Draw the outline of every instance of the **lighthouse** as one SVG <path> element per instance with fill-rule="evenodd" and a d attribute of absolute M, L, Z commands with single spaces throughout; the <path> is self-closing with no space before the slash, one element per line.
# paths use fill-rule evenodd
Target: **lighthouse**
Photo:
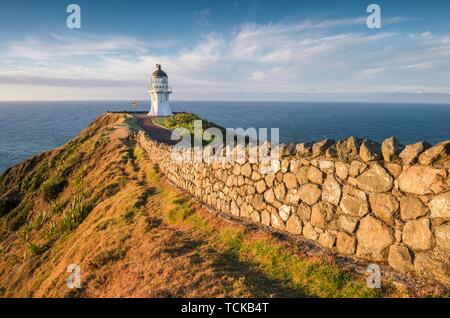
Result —
<path fill-rule="evenodd" d="M 169 100 L 169 96 L 172 92 L 171 88 L 168 85 L 168 77 L 166 73 L 161 70 L 161 65 L 156 63 L 157 70 L 153 72 L 151 79 L 151 88 L 149 92 L 151 97 L 151 109 L 148 115 L 151 116 L 168 116 L 172 115 L 172 113 Z"/>

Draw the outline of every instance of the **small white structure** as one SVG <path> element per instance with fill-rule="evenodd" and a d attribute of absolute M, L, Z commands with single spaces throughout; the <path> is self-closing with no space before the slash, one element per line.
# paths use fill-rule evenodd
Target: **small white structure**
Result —
<path fill-rule="evenodd" d="M 172 113 L 169 100 L 169 96 L 172 92 L 171 88 L 168 85 L 168 77 L 166 73 L 161 70 L 161 64 L 156 64 L 157 70 L 153 72 L 151 79 L 151 88 L 149 92 L 151 97 L 151 109 L 148 115 L 151 116 L 168 116 L 172 115 Z"/>

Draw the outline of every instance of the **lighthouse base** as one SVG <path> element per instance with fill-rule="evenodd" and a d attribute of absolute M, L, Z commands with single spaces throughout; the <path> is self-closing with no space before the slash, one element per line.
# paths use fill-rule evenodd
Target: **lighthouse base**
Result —
<path fill-rule="evenodd" d="M 173 115 L 172 111 L 171 110 L 170 103 L 168 102 L 160 102 L 162 103 L 158 103 L 152 104 L 152 106 L 150 112 L 149 111 L 148 116 L 154 117 L 161 116 L 169 116 Z"/>

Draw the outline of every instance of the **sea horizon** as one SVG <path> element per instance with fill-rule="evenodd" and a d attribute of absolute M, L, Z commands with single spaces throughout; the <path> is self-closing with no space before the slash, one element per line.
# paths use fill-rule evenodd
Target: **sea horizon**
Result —
<path fill-rule="evenodd" d="M 450 106 L 450 101 L 441 102 L 441 101 L 428 102 L 418 101 L 406 101 L 402 102 L 396 101 L 351 101 L 353 100 L 345 101 L 331 101 L 323 100 L 325 101 L 313 100 L 274 100 L 244 99 L 233 99 L 227 100 L 223 99 L 175 99 L 171 98 L 171 102 L 220 102 L 247 102 L 270 103 L 320 103 L 343 104 L 351 103 L 352 104 L 398 104 L 402 105 L 409 104 L 438 105 Z M 150 101 L 146 99 L 66 99 L 57 100 L 47 99 L 49 100 L 44 99 L 40 100 L 0 100 L 0 104 L 11 103 L 36 103 L 49 102 L 53 103 L 60 102 L 125 102 L 129 105 L 134 100 L 140 102 L 138 103 L 145 102 L 150 106 Z"/>
<path fill-rule="evenodd" d="M 434 103 L 339 102 L 245 101 L 173 100 L 172 105 L 174 111 L 184 111 L 196 113 L 206 120 L 212 121 L 226 128 L 280 128 L 280 142 L 285 143 L 307 142 L 328 139 L 336 140 L 350 136 L 365 138 L 379 142 L 394 135 L 402 145 L 424 140 L 433 144 L 450 139 L 450 135 L 447 122 L 450 117 L 450 104 Z M 60 146 L 74 137 L 99 115 L 107 111 L 146 111 L 150 109 L 150 100 L 139 100 L 136 108 L 130 107 L 131 100 L 84 100 L 48 101 L 0 101 L 0 118 L 4 124 L 12 120 L 14 125 L 1 125 L 0 132 L 3 137 L 0 142 L 0 173 L 25 159 Z"/>

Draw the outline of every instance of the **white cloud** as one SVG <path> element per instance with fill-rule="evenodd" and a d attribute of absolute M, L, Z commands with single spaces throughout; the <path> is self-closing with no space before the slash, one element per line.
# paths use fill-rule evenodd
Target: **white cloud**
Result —
<path fill-rule="evenodd" d="M 168 73 L 175 92 L 173 97 L 194 96 L 215 96 L 226 94 L 237 100 L 244 91 L 259 94 L 325 94 L 380 92 L 396 92 L 413 93 L 418 91 L 443 94 L 450 93 L 449 87 L 445 87 L 450 81 L 450 35 L 434 35 L 429 31 L 407 34 L 384 31 L 370 32 L 349 32 L 347 28 L 365 23 L 365 18 L 336 20 L 308 21 L 293 24 L 279 23 L 256 24 L 248 23 L 235 28 L 231 33 L 211 33 L 194 38 L 190 47 L 179 48 L 171 41 L 151 41 L 123 36 L 98 37 L 93 35 L 73 37 L 51 33 L 49 39 L 32 37 L 1 43 L 0 84 L 77 88 L 79 92 L 84 89 L 95 97 L 94 87 L 114 87 L 115 95 L 119 92 L 144 99 L 150 75 L 156 63 L 161 63 Z M 408 19 L 400 17 L 384 21 L 384 25 L 404 21 Z M 54 89 L 48 89 L 49 94 L 54 94 Z"/>

